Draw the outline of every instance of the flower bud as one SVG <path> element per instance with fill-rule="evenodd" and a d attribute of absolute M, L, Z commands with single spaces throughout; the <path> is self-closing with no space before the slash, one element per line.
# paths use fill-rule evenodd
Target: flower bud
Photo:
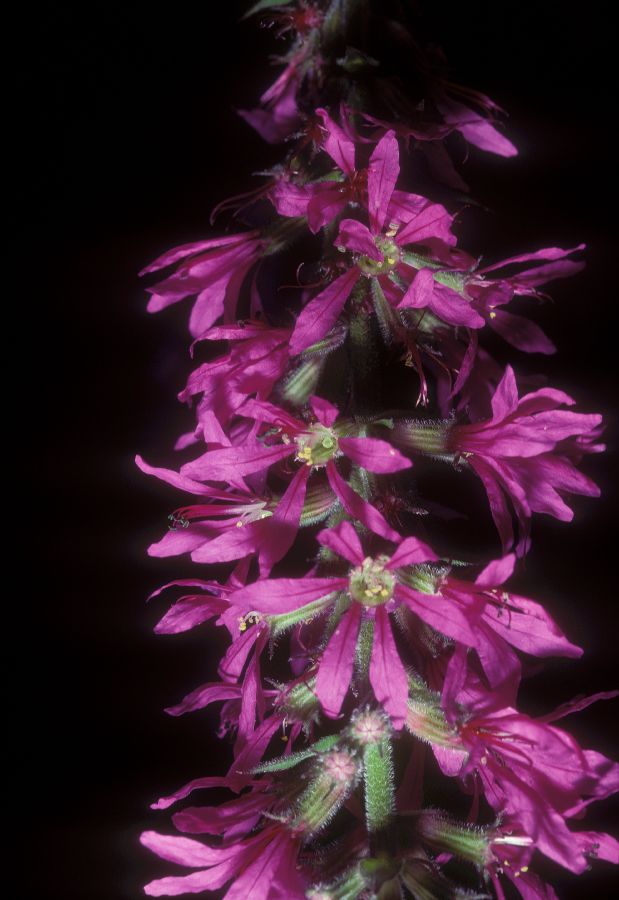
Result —
<path fill-rule="evenodd" d="M 334 749 L 322 755 L 316 764 L 312 780 L 295 804 L 295 815 L 290 824 L 292 829 L 308 837 L 316 833 L 330 822 L 352 791 L 358 780 L 359 766 L 354 756 L 346 750 Z"/>

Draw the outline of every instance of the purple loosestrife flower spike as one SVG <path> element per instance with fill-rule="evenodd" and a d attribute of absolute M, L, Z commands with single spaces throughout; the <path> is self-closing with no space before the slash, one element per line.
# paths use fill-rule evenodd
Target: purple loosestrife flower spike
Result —
<path fill-rule="evenodd" d="M 616 701 L 617 691 L 600 691 L 534 717 L 519 710 L 519 688 L 532 663 L 554 656 L 577 658 L 583 653 L 539 601 L 520 595 L 516 581 L 531 544 L 534 512 L 570 521 L 569 494 L 599 495 L 599 489 L 579 468 L 584 455 L 603 450 L 601 415 L 579 412 L 570 396 L 493 360 L 487 344 L 490 331 L 523 353 L 549 355 L 556 345 L 524 311 L 545 284 L 581 271 L 576 248 L 547 247 L 490 262 L 463 249 L 467 222 L 459 197 L 469 190 L 449 153 L 461 141 L 507 160 L 518 152 L 497 122 L 498 106 L 485 95 L 447 80 L 437 51 L 406 38 L 422 97 L 405 95 L 411 72 L 395 74 L 371 53 L 405 34 L 406 23 L 386 20 L 372 0 L 262 0 L 250 7 L 280 37 L 280 71 L 255 108 L 239 113 L 268 143 L 281 146 L 281 159 L 256 189 L 217 205 L 217 212 L 237 207 L 233 232 L 174 247 L 139 273 L 161 279 L 147 287 L 150 313 L 190 300 L 190 353 L 199 355 L 178 398 L 195 416 L 174 444 L 179 463 L 156 467 L 137 455 L 136 466 L 181 494 L 148 549 L 154 565 L 162 558 L 177 557 L 186 574 L 150 594 L 151 606 L 173 597 L 156 615 L 155 633 L 170 635 L 201 628 L 212 658 L 217 634 L 224 636 L 217 665 L 165 712 L 201 716 L 218 704 L 219 736 L 230 741 L 227 771 L 202 773 L 151 805 L 158 812 L 185 801 L 171 816 L 175 834 L 146 829 L 141 844 L 176 868 L 144 886 L 149 897 L 217 892 L 228 900 L 333 900 L 356 897 L 505 898 L 506 887 L 526 899 L 557 896 L 535 871 L 543 855 L 578 876 L 595 860 L 618 863 L 616 838 L 586 827 L 587 807 L 619 790 L 619 766 L 595 750 L 583 749 L 556 721 L 599 700 Z M 449 525 L 463 515 L 429 496 L 423 469 L 448 462 L 455 480 L 474 474 L 482 483 L 502 547 L 467 559 Z M 214 788 L 229 795 L 218 804 L 204 804 L 202 792 Z M 452 857 L 469 868 L 465 886 L 456 883 Z M 468 514 L 471 532 L 487 512 L 483 503 Z M 443 810 L 425 799 L 445 797 Z M 428 190 L 428 174 L 441 184 Z"/>

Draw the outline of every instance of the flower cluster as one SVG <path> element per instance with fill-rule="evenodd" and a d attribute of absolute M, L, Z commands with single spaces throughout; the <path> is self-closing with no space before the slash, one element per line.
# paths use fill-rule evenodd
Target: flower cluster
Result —
<path fill-rule="evenodd" d="M 619 845 L 611 836 L 574 827 L 590 803 L 619 789 L 619 767 L 594 750 L 585 750 L 553 721 L 618 691 L 581 699 L 537 719 L 518 711 L 518 692 L 528 658 L 582 655 L 540 603 L 511 591 L 508 583 L 530 547 L 532 522 L 538 512 L 569 522 L 573 515 L 564 495 L 600 493 L 579 467 L 584 455 L 602 450 L 600 415 L 573 411 L 574 399 L 552 387 L 528 388 L 510 365 L 503 369 L 483 346 L 489 329 L 523 353 L 553 353 L 554 345 L 535 322 L 507 308 L 516 297 L 542 298 L 538 288 L 583 267 L 573 256 L 583 248 L 544 248 L 489 264 L 460 247 L 456 229 L 463 183 L 443 142 L 448 135 L 501 157 L 517 153 L 494 121 L 498 108 L 487 97 L 448 82 L 436 52 L 411 61 L 423 75 L 424 96 L 407 96 L 401 80 L 388 81 L 363 41 L 381 22 L 369 0 L 261 2 L 252 7 L 290 43 L 283 70 L 256 109 L 241 114 L 269 143 L 287 142 L 284 159 L 241 211 L 246 230 L 173 248 L 140 273 L 164 278 L 149 285 L 149 312 L 189 302 L 192 354 L 203 355 L 179 396 L 195 409 L 195 426 L 175 444 L 185 461 L 175 468 L 156 467 L 137 456 L 138 467 L 192 498 L 169 515 L 169 530 L 148 551 L 155 558 L 189 554 L 195 564 L 223 564 L 223 578 L 191 577 L 172 582 L 155 592 L 182 590 L 156 626 L 157 633 L 178 633 L 211 622 L 228 636 L 215 681 L 201 684 L 166 712 L 176 716 L 222 703 L 220 737 L 230 736 L 233 756 L 228 773 L 199 777 L 152 806 L 162 810 L 200 790 L 227 789 L 233 797 L 217 806 L 190 806 L 172 815 L 179 836 L 146 831 L 141 842 L 163 859 L 192 870 L 154 880 L 144 890 L 153 897 L 226 889 L 226 900 L 445 898 L 503 896 L 508 882 L 526 900 L 557 896 L 534 871 L 541 855 L 578 874 L 595 858 L 618 862 Z M 444 522 L 457 513 L 432 502 L 412 479 L 423 456 L 426 465 L 450 465 L 455 477 L 481 481 L 497 531 L 497 548 L 482 562 L 461 560 L 458 548 L 428 537 L 427 521 Z M 459 192 L 443 204 L 410 189 L 420 157 L 438 180 Z M 298 290 L 273 290 L 283 256 L 297 263 Z"/>

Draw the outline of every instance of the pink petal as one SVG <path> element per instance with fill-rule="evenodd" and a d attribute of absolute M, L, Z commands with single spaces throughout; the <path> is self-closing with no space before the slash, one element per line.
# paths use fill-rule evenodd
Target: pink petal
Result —
<path fill-rule="evenodd" d="M 344 614 L 321 656 L 316 682 L 315 692 L 327 716 L 334 718 L 339 714 L 351 680 L 361 616 L 361 606 L 353 601 L 349 610 Z"/>
<path fill-rule="evenodd" d="M 556 347 L 537 324 L 525 318 L 497 308 L 491 312 L 488 321 L 489 326 L 514 347 L 524 352 L 549 355 L 556 352 Z"/>
<path fill-rule="evenodd" d="M 349 200 L 344 188 L 336 184 L 330 183 L 315 185 L 315 190 L 311 199 L 307 206 L 307 218 L 310 231 L 315 234 L 323 227 L 334 220 L 348 206 Z"/>
<path fill-rule="evenodd" d="M 452 218 L 445 208 L 440 204 L 430 204 L 407 223 L 403 229 L 399 231 L 395 239 L 398 246 L 414 243 L 422 243 L 426 240 L 433 237 L 440 237 L 443 231 L 451 224 Z"/>
<path fill-rule="evenodd" d="M 147 474 L 152 475 L 171 485 L 187 492 L 199 495 L 208 495 L 211 489 L 205 485 L 188 477 L 182 475 L 172 470 L 161 468 L 153 467 L 146 463 L 140 455 L 136 455 L 135 462 L 139 469 Z"/>
<path fill-rule="evenodd" d="M 324 108 L 319 108 L 315 110 L 316 116 L 322 120 L 323 130 L 327 133 L 322 143 L 323 148 L 331 157 L 336 164 L 345 174 L 350 175 L 354 174 L 355 168 L 355 149 L 354 144 L 330 116 Z"/>
<path fill-rule="evenodd" d="M 140 842 L 146 847 L 162 858 L 174 863 L 193 867 L 212 866 L 238 856 L 244 848 L 240 845 L 233 845 L 227 848 L 212 848 L 198 841 L 184 837 L 163 835 L 150 831 L 140 834 Z"/>
<path fill-rule="evenodd" d="M 359 565 L 363 562 L 364 556 L 362 545 L 356 531 L 350 522 L 344 521 L 335 527 L 320 531 L 317 536 L 317 540 L 324 546 L 328 548 L 338 555 L 355 565 Z"/>
<path fill-rule="evenodd" d="M 248 447 L 239 446 L 209 451 L 193 461 L 181 466 L 181 474 L 206 480 L 225 481 L 261 471 L 282 460 L 294 453 L 294 446 L 278 444 L 269 446 L 256 442 L 251 442 Z"/>
<path fill-rule="evenodd" d="M 260 612 L 266 614 L 278 614 L 292 611 L 313 601 L 326 597 L 335 591 L 344 590 L 348 584 L 348 580 L 344 578 L 312 578 L 296 579 L 284 578 L 258 581 L 230 595 L 229 602 L 242 610 Z"/>
<path fill-rule="evenodd" d="M 430 305 L 433 312 L 444 321 L 450 324 L 463 326 L 471 328 L 482 328 L 486 324 L 484 319 L 475 309 L 472 304 L 452 289 L 440 283 L 435 283 Z"/>
<path fill-rule="evenodd" d="M 582 243 L 572 248 L 568 249 L 556 248 L 555 247 L 542 249 L 537 251 L 518 255 L 485 267 L 479 270 L 480 273 L 485 273 L 516 263 L 541 259 L 550 260 L 558 260 L 570 254 L 585 248 L 586 244 Z"/>
<path fill-rule="evenodd" d="M 511 157 L 517 155 L 517 150 L 514 145 L 495 128 L 487 118 L 483 117 L 465 105 L 455 101 L 450 98 L 444 97 L 436 104 L 445 122 L 459 131 L 467 141 L 483 150 L 505 157 Z"/>
<path fill-rule="evenodd" d="M 262 792 L 256 792 L 216 806 L 189 807 L 173 815 L 174 826 L 181 832 L 197 834 L 221 834 L 231 826 L 242 822 L 272 804 L 272 797 Z"/>
<path fill-rule="evenodd" d="M 506 418 L 518 408 L 518 391 L 515 376 L 512 367 L 508 365 L 502 378 L 492 398 L 492 423 L 498 423 Z"/>
<path fill-rule="evenodd" d="M 384 605 L 376 608 L 374 639 L 369 670 L 369 676 L 376 699 L 385 708 L 391 719 L 394 729 L 402 729 L 407 716 L 408 682 L 406 673 L 395 644 L 387 612 Z"/>
<path fill-rule="evenodd" d="M 228 246 L 237 243 L 242 243 L 259 235 L 257 231 L 250 232 L 185 244 L 168 250 L 139 272 L 140 276 L 159 270 L 168 266 L 187 256 L 199 253 L 204 250 Z"/>
<path fill-rule="evenodd" d="M 152 881 L 144 886 L 144 892 L 149 896 L 174 896 L 191 893 L 199 893 L 214 890 L 221 887 L 230 880 L 238 869 L 238 862 L 235 858 L 208 869 L 196 872 L 186 876 L 171 876 Z"/>
<path fill-rule="evenodd" d="M 319 422 L 326 427 L 331 427 L 340 414 L 338 408 L 326 400 L 317 396 L 311 396 L 309 402 L 313 412 Z"/>
<path fill-rule="evenodd" d="M 390 130 L 381 139 L 375 148 L 370 158 L 368 172 L 368 206 L 371 228 L 376 233 L 381 233 L 384 224 L 390 200 L 399 175 L 399 150 L 394 130 Z"/>
<path fill-rule="evenodd" d="M 200 546 L 193 550 L 191 557 L 194 562 L 205 563 L 211 563 L 226 562 L 239 559 L 256 551 L 261 537 L 260 526 L 262 522 L 256 522 L 238 527 L 234 526 L 219 535 L 208 540 L 203 538 Z"/>
<path fill-rule="evenodd" d="M 166 713 L 173 716 L 178 716 L 204 708 L 212 703 L 240 697 L 240 688 L 236 685 L 229 685 L 218 683 L 207 683 L 195 689 L 184 697 L 182 701 L 174 706 L 166 708 Z"/>
<path fill-rule="evenodd" d="M 430 547 L 414 537 L 411 537 L 403 539 L 389 561 L 386 565 L 386 569 L 393 570 L 406 566 L 413 565 L 429 561 L 436 561 L 438 558 L 434 552 Z"/>
<path fill-rule="evenodd" d="M 491 589 L 501 585 L 512 575 L 515 564 L 515 556 L 511 552 L 500 559 L 492 561 L 486 566 L 478 576 L 475 581 L 477 587 L 485 589 Z"/>
<path fill-rule="evenodd" d="M 395 590 L 394 595 L 400 602 L 404 602 L 417 616 L 437 631 L 469 647 L 476 647 L 479 640 L 474 625 L 455 603 L 438 594 L 428 595 L 412 589 L 402 584 L 397 584 Z"/>
<path fill-rule="evenodd" d="M 325 336 L 335 324 L 351 292 L 359 277 L 359 272 L 357 268 L 353 267 L 338 278 L 307 304 L 298 316 L 289 346 L 290 354 L 295 356 Z"/>
<path fill-rule="evenodd" d="M 210 525 L 193 524 L 186 528 L 175 528 L 168 530 L 164 536 L 157 542 L 150 545 L 147 552 L 150 557 L 163 558 L 192 552 L 214 536 L 215 531 Z"/>
<path fill-rule="evenodd" d="M 339 439 L 338 443 L 341 450 L 355 463 L 368 471 L 379 473 L 389 473 L 403 470 L 412 467 L 412 461 L 405 457 L 388 443 L 380 439 L 363 437 L 359 438 L 348 437 Z"/>
<path fill-rule="evenodd" d="M 423 308 L 429 305 L 432 300 L 434 289 L 434 278 L 431 270 L 427 268 L 422 268 L 416 274 L 411 284 L 398 305 L 398 308 Z"/>
<path fill-rule="evenodd" d="M 226 601 L 218 598 L 209 598 L 198 595 L 183 597 L 175 603 L 155 626 L 154 631 L 159 634 L 175 634 L 187 631 L 205 622 L 216 615 L 224 611 L 227 606 Z"/>
<path fill-rule="evenodd" d="M 280 500 L 272 517 L 261 522 L 264 527 L 266 537 L 259 551 L 260 572 L 262 576 L 269 574 L 273 566 L 283 558 L 291 547 L 298 532 L 301 515 L 304 504 L 308 479 L 311 473 L 311 467 L 303 466 L 297 471 Z"/>
<path fill-rule="evenodd" d="M 364 524 L 371 531 L 397 544 L 401 539 L 401 535 L 390 526 L 382 514 L 374 507 L 366 501 L 355 491 L 348 484 L 339 474 L 334 462 L 330 460 L 326 467 L 327 478 L 332 489 L 350 516 Z"/>
<path fill-rule="evenodd" d="M 167 808 L 180 800 L 184 799 L 195 790 L 206 789 L 226 786 L 226 778 L 219 776 L 207 776 L 190 781 L 171 795 L 161 798 L 149 807 L 154 810 L 159 810 Z"/>
<path fill-rule="evenodd" d="M 339 231 L 334 243 L 337 247 L 341 247 L 368 257 L 379 262 L 383 261 L 384 257 L 381 251 L 377 247 L 374 236 L 364 224 L 352 219 L 344 219 L 340 222 Z"/>
<path fill-rule="evenodd" d="M 273 885 L 278 879 L 279 871 L 286 866 L 286 857 L 292 853 L 296 858 L 296 850 L 293 837 L 281 832 L 266 845 L 251 863 L 239 874 L 226 894 L 224 900 L 265 900 L 272 896 Z"/>

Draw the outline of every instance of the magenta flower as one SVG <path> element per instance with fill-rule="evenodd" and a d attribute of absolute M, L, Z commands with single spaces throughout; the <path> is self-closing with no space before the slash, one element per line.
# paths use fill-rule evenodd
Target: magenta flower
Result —
<path fill-rule="evenodd" d="M 267 900 L 277 890 L 282 896 L 304 900 L 304 890 L 296 865 L 301 839 L 279 824 L 272 824 L 255 835 L 223 846 L 211 847 L 193 839 L 177 836 L 168 836 L 149 831 L 141 835 L 141 843 L 165 860 L 198 870 L 188 875 L 167 877 L 150 882 L 144 889 L 149 896 L 176 896 L 182 894 L 216 890 L 233 881 L 223 900 Z M 246 813 L 255 819 L 255 810 L 252 806 L 252 811 Z M 225 810 L 220 821 L 225 823 Z"/>
<path fill-rule="evenodd" d="M 513 542 L 513 533 L 507 500 L 513 506 L 520 528 L 517 550 L 521 554 L 528 545 L 529 523 L 533 512 L 545 513 L 563 521 L 572 521 L 573 513 L 561 496 L 563 492 L 599 496 L 599 488 L 587 477 L 578 471 L 568 457 L 576 445 L 580 451 L 589 452 L 601 449 L 600 445 L 586 442 L 595 435 L 603 418 L 597 414 L 581 414 L 557 408 L 564 405 L 572 406 L 575 401 L 563 392 L 550 388 L 544 388 L 519 398 L 513 371 L 509 365 L 492 399 L 492 419 L 475 424 L 453 426 L 448 437 L 449 451 L 463 456 L 484 483 L 497 529 L 506 548 Z"/>
<path fill-rule="evenodd" d="M 162 539 L 148 548 L 149 556 L 165 557 L 191 553 L 195 562 L 226 562 L 257 554 L 261 573 L 265 575 L 288 552 L 297 534 L 305 499 L 307 482 L 311 470 L 307 467 L 299 469 L 282 495 L 278 498 L 255 494 L 249 488 L 244 490 L 230 486 L 225 490 L 213 488 L 169 470 L 150 467 L 138 456 L 136 461 L 141 470 L 192 492 L 201 494 L 216 502 L 183 507 L 176 510 L 171 517 L 173 525 Z M 337 499 L 333 496 L 332 504 L 324 497 L 325 514 Z"/>
<path fill-rule="evenodd" d="M 537 657 L 564 656 L 576 658 L 582 656 L 582 649 L 569 642 L 542 606 L 531 599 L 513 594 L 503 588 L 504 582 L 512 575 L 516 559 L 512 553 L 500 559 L 490 562 L 472 583 L 459 579 L 443 569 L 424 566 L 412 569 L 407 577 L 407 585 L 418 593 L 432 597 L 440 596 L 445 602 L 443 615 L 453 620 L 454 624 L 450 629 L 446 621 L 438 630 L 450 635 L 454 640 L 476 650 L 489 684 L 497 689 L 514 679 L 520 679 L 520 661 L 512 648 Z"/>
<path fill-rule="evenodd" d="M 240 290 L 247 273 L 261 258 L 266 246 L 257 230 L 246 233 L 185 244 L 167 251 L 138 273 L 143 275 L 166 268 L 180 260 L 184 260 L 174 273 L 162 281 L 147 289 L 152 295 L 147 308 L 149 312 L 157 312 L 190 296 L 196 296 L 190 316 L 189 329 L 193 337 L 200 338 L 223 314 L 228 322 L 234 317 Z"/>
<path fill-rule="evenodd" d="M 193 397 L 200 396 L 197 432 L 206 442 L 212 442 L 217 438 L 208 432 L 213 421 L 226 428 L 239 408 L 254 393 L 264 396 L 268 395 L 277 381 L 284 373 L 289 363 L 288 344 L 291 330 L 272 328 L 260 321 L 249 320 L 232 325 L 212 327 L 201 338 L 211 341 L 230 341 L 230 349 L 228 353 L 202 364 L 190 374 L 186 385 L 179 395 L 180 401 L 189 402 Z M 223 444 L 228 440 L 218 435 L 218 442 Z"/>
<path fill-rule="evenodd" d="M 514 540 L 510 507 L 514 510 L 520 529 L 516 550 L 520 556 L 528 549 L 531 516 L 533 512 L 545 513 L 564 521 L 571 521 L 573 513 L 562 498 L 563 492 L 599 497 L 600 490 L 591 480 L 576 469 L 572 460 L 579 461 L 583 454 L 604 449 L 597 441 L 603 417 L 597 414 L 581 414 L 557 408 L 576 403 L 565 393 L 552 388 L 543 388 L 519 398 L 514 372 L 509 365 L 492 398 L 492 418 L 468 425 L 405 423 L 396 425 L 395 433 L 405 446 L 436 456 L 466 462 L 482 480 L 488 496 L 492 515 L 505 549 L 509 549 Z"/>
<path fill-rule="evenodd" d="M 393 198 L 395 186 L 399 173 L 399 151 L 394 132 L 390 130 L 377 145 L 371 157 L 367 179 L 367 203 L 370 227 L 350 218 L 340 221 L 336 247 L 353 252 L 355 264 L 308 303 L 298 317 L 290 344 L 290 352 L 295 355 L 325 336 L 334 325 L 354 287 L 362 277 L 376 279 L 384 293 L 391 295 L 394 289 L 390 277 L 395 273 L 408 285 L 420 264 L 409 265 L 403 252 L 405 246 L 416 244 L 433 246 L 433 242 L 448 245 L 456 242 L 450 231 L 452 218 L 442 205 L 430 202 L 420 205 L 417 196 L 403 194 L 397 198 L 397 209 L 394 209 Z M 433 306 L 439 316 L 452 323 L 481 327 L 485 322 L 463 297 L 450 297 L 443 303 L 442 285 L 438 285 L 431 297 L 428 286 L 425 292 L 427 303 Z M 410 286 L 400 301 L 401 306 L 415 305 Z M 388 217 L 391 223 L 383 232 Z"/>
<path fill-rule="evenodd" d="M 374 634 L 369 676 L 375 695 L 391 717 L 395 728 L 401 728 L 406 717 L 408 692 L 407 676 L 394 641 L 388 615 L 403 603 L 421 619 L 448 636 L 475 645 L 477 639 L 463 614 L 451 603 L 438 595 L 432 597 L 408 587 L 401 574 L 401 569 L 426 561 L 435 561 L 436 557 L 431 549 L 415 538 L 405 538 L 392 556 L 366 557 L 354 528 L 346 521 L 335 528 L 322 531 L 318 536 L 319 542 L 353 565 L 347 576 L 292 579 L 261 580 L 232 594 L 228 600 L 243 612 L 278 616 L 308 606 L 308 616 L 330 608 L 335 594 L 342 593 L 348 598 L 349 604 L 320 657 L 316 686 L 316 693 L 327 715 L 331 717 L 338 716 L 350 684 L 361 620 L 373 621 Z"/>
<path fill-rule="evenodd" d="M 595 854 L 615 862 L 619 861 L 619 844 L 608 836 L 590 832 L 571 832 L 564 819 L 580 815 L 586 806 L 619 790 L 619 766 L 595 751 L 583 750 L 570 735 L 548 723 L 548 718 L 535 720 L 510 707 L 502 708 L 497 705 L 497 696 L 488 694 L 470 672 L 459 696 L 451 714 L 458 716 L 458 731 L 464 756 L 462 766 L 456 773 L 461 777 L 476 771 L 488 803 L 497 811 L 516 818 L 541 852 L 573 872 L 583 872 L 588 866 L 587 856 Z M 599 696 L 605 698 L 617 696 L 617 691 Z"/>
<path fill-rule="evenodd" d="M 346 436 L 350 431 L 350 424 L 335 424 L 340 412 L 333 405 L 317 397 L 312 397 L 311 406 L 315 420 L 312 424 L 307 424 L 266 401 L 249 400 L 238 413 L 255 421 L 251 436 L 244 445 L 209 451 L 181 468 L 181 475 L 205 481 L 235 481 L 266 469 L 291 457 L 308 467 L 305 475 L 297 474 L 295 502 L 301 506 L 310 469 L 325 468 L 329 485 L 348 513 L 361 521 L 371 530 L 391 540 L 398 540 L 400 535 L 388 525 L 382 514 L 350 487 L 338 472 L 335 462 L 336 457 L 345 455 L 356 465 L 376 473 L 388 473 L 400 471 L 412 465 L 410 461 L 384 440 L 369 437 Z M 261 423 L 272 424 L 278 428 L 279 440 L 275 443 L 267 443 L 256 436 Z"/>

